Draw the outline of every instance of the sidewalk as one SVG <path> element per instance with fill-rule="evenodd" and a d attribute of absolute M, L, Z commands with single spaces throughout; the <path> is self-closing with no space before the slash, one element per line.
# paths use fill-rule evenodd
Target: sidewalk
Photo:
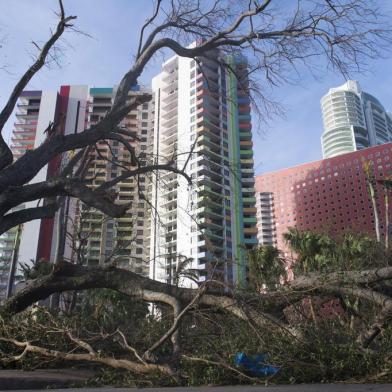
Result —
<path fill-rule="evenodd" d="M 260 386 L 235 386 L 213 387 L 204 387 L 186 388 L 182 387 L 178 388 L 145 388 L 141 389 L 137 388 L 87 388 L 79 389 L 75 388 L 67 389 L 51 389 L 50 392 L 138 392 L 220 392 L 303 392 L 392 392 L 392 384 L 312 384 L 314 385 L 305 384 L 303 385 L 277 386 L 270 386 L 266 387 Z M 22 392 L 36 392 L 33 390 L 25 390 Z"/>
<path fill-rule="evenodd" d="M 40 390 L 47 389 L 48 385 L 59 388 L 63 388 L 72 385 L 86 381 L 94 375 L 94 373 L 89 371 L 68 369 L 50 370 L 52 369 L 31 371 L 13 370 L 0 370 L 0 391 L 7 390 L 24 390 L 31 389 Z"/>

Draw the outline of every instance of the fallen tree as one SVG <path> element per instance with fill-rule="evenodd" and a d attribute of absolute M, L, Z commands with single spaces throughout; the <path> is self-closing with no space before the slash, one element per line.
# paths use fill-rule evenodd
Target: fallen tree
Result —
<path fill-rule="evenodd" d="M 229 341 L 238 333 L 241 340 L 249 338 L 249 350 L 256 339 L 277 358 L 283 354 L 275 353 L 276 345 L 284 344 L 301 351 L 300 357 L 319 349 L 316 336 L 322 332 L 324 339 L 333 332 L 333 349 L 337 351 L 352 350 L 366 362 L 373 351 L 363 350 L 372 344 L 379 335 L 387 334 L 381 339 L 387 339 L 390 322 L 392 298 L 371 286 L 382 282 L 387 284 L 392 276 L 392 267 L 376 268 L 363 271 L 343 271 L 328 275 L 312 272 L 265 293 L 233 290 L 219 286 L 213 281 L 207 281 L 198 288 L 191 289 L 179 287 L 152 280 L 112 265 L 90 267 L 63 262 L 56 265 L 50 273 L 29 281 L 11 298 L 3 303 L 0 309 L 1 321 L 0 347 L 3 353 L 2 360 L 6 364 L 22 362 L 31 356 L 37 361 L 89 362 L 127 371 L 145 377 L 155 374 L 160 374 L 177 384 L 192 367 L 213 366 L 245 382 L 255 381 L 249 374 L 230 364 L 229 353 L 222 354 L 200 351 L 199 346 L 215 340 L 224 339 L 224 334 L 234 334 Z M 76 324 L 73 317 L 78 314 L 78 307 L 71 316 L 56 315 L 43 308 L 37 312 L 33 304 L 55 293 L 77 291 L 89 299 L 89 290 L 104 289 L 119 293 L 131 301 L 141 301 L 155 304 L 159 309 L 160 318 L 146 321 L 145 316 L 139 319 L 140 325 L 133 324 L 132 318 L 123 320 L 124 326 L 103 327 L 98 313 L 96 320 L 98 329 L 89 324 L 93 315 L 81 316 Z M 284 315 L 284 309 L 289 305 L 295 305 L 300 312 L 300 299 L 331 295 L 360 300 L 365 308 L 371 309 L 370 315 L 362 314 L 356 328 L 349 327 L 348 316 L 330 321 L 321 318 L 296 325 L 290 324 Z M 281 368 L 294 369 L 300 365 L 287 356 L 287 363 L 283 356 L 279 359 Z M 321 366 L 316 373 L 325 371 L 322 366 L 309 357 L 312 366 Z M 228 347 L 229 352 L 238 349 L 238 342 Z M 216 328 L 223 329 L 214 338 Z M 343 333 L 349 341 L 341 341 Z M 125 331 L 127 322 L 133 325 Z M 273 339 L 272 343 L 266 343 L 264 339 Z M 123 318 L 120 313 L 113 317 Z M 377 346 L 375 355 L 380 355 Z"/>
<path fill-rule="evenodd" d="M 235 292 L 228 294 L 224 287 L 220 289 L 214 286 L 210 288 L 208 280 L 201 288 L 195 289 L 183 288 L 152 280 L 127 270 L 121 269 L 111 265 L 94 267 L 82 266 L 66 262 L 61 262 L 53 266 L 53 271 L 49 274 L 27 282 L 23 288 L 0 307 L 0 314 L 4 317 L 10 317 L 24 310 L 36 302 L 48 298 L 51 294 L 69 291 L 78 291 L 96 288 L 106 288 L 115 290 L 128 296 L 152 303 L 163 303 L 174 309 L 175 319 L 183 309 L 197 299 L 197 304 L 220 309 L 244 320 L 250 319 L 256 324 L 262 326 L 266 323 L 272 323 L 283 328 L 290 330 L 290 326 L 281 321 L 283 308 L 302 298 L 312 295 L 343 295 L 363 300 L 381 309 L 368 331 L 364 331 L 360 338 L 363 345 L 367 347 L 389 323 L 392 318 L 392 297 L 371 288 L 374 284 L 392 280 L 392 267 L 377 268 L 361 271 L 343 271 L 326 274 L 313 272 L 299 277 L 281 287 L 277 290 L 264 293 Z M 252 308 L 252 304 L 257 304 L 258 311 Z M 263 311 L 263 307 L 270 310 Z"/>

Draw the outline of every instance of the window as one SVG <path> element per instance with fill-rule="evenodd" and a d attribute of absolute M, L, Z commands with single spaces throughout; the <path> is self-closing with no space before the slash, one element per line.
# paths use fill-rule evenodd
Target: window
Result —
<path fill-rule="evenodd" d="M 148 119 L 148 113 L 147 112 L 143 112 L 142 115 L 142 119 Z"/>

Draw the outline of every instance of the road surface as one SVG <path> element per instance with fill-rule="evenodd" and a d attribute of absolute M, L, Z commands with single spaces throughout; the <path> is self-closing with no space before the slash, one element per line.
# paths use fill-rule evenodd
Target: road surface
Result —
<path fill-rule="evenodd" d="M 171 388 L 145 388 L 141 389 L 135 388 L 84 388 L 80 389 L 76 388 L 64 389 L 51 389 L 50 392 L 134 392 L 392 392 L 392 384 L 316 384 L 308 385 L 276 386 L 269 386 L 265 387 L 261 386 L 235 386 L 213 387 Z M 23 392 L 35 392 L 38 390 L 23 390 Z"/>

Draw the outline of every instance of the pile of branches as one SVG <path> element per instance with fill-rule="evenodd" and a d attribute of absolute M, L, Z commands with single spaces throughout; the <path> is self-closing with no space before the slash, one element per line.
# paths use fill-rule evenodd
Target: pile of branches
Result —
<path fill-rule="evenodd" d="M 22 289 L 0 307 L 2 320 L 1 341 L 2 362 L 8 366 L 34 358 L 34 363 L 44 360 L 101 364 L 111 368 L 122 369 L 131 373 L 151 377 L 163 375 L 175 383 L 184 382 L 200 367 L 214 368 L 218 375 L 230 374 L 229 380 L 248 382 L 257 381 L 252 375 L 233 365 L 233 357 L 237 351 L 255 352 L 268 350 L 271 362 L 282 370 L 274 377 L 287 381 L 292 377 L 301 381 L 334 380 L 338 377 L 348 378 L 361 375 L 347 371 L 347 363 L 355 359 L 364 365 L 356 367 L 356 372 L 365 365 L 376 373 L 388 372 L 379 364 L 383 357 L 385 367 L 390 344 L 390 332 L 388 328 L 392 317 L 392 298 L 383 287 L 388 284 L 392 276 L 392 267 L 324 273 L 308 273 L 265 293 L 233 290 L 217 287 L 216 282 L 207 281 L 195 289 L 182 288 L 155 281 L 113 266 L 86 267 L 64 262 L 56 264 L 50 273 L 27 282 Z M 56 293 L 85 292 L 78 298 L 88 298 L 92 289 L 105 289 L 126 297 L 128 301 L 151 303 L 155 309 L 138 318 L 120 313 L 117 324 L 112 322 L 107 326 L 102 320 L 102 309 L 93 317 L 74 317 L 83 313 L 83 305 L 77 306 L 71 315 L 50 313 L 30 306 Z M 284 313 L 288 306 L 293 306 L 301 313 L 301 300 L 331 296 L 341 298 L 344 303 L 361 303 L 355 310 L 345 306 L 344 314 L 328 320 L 318 316 L 309 318 L 300 323 L 289 323 Z M 335 361 L 345 370 L 339 372 L 327 363 Z M 117 311 L 111 299 L 108 303 L 114 319 Z M 305 373 L 301 362 L 309 363 Z M 84 325 L 89 318 L 94 327 Z M 131 320 L 139 320 L 129 327 Z M 200 382 L 200 373 L 195 382 Z"/>

